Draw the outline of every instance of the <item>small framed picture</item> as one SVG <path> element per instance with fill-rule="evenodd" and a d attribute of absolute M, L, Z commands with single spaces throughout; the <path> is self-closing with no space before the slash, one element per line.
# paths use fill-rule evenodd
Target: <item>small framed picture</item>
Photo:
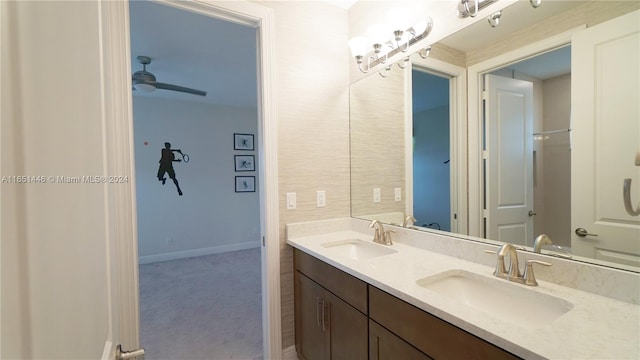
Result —
<path fill-rule="evenodd" d="M 244 134 L 234 133 L 234 150 L 254 150 L 254 135 L 252 134 Z"/>
<path fill-rule="evenodd" d="M 235 192 L 255 192 L 255 176 L 236 176 L 235 179 Z"/>
<path fill-rule="evenodd" d="M 236 155 L 234 156 L 235 164 L 235 170 L 236 172 L 247 171 L 255 171 L 255 159 L 254 155 Z"/>

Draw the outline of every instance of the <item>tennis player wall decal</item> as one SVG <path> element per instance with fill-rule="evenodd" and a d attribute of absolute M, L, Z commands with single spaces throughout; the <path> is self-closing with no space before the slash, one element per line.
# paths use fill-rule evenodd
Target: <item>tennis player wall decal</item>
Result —
<path fill-rule="evenodd" d="M 176 186 L 179 196 L 184 195 L 179 185 L 173 166 L 173 162 L 180 162 L 184 161 L 185 163 L 189 163 L 189 158 L 188 154 L 184 153 L 179 149 L 171 149 L 171 145 L 168 141 L 164 143 L 165 147 L 161 151 L 161 158 L 159 162 L 159 167 L 157 175 L 159 181 L 161 181 L 164 186 L 166 182 L 165 173 L 167 173 L 172 180 Z M 176 159 L 174 152 L 179 153 L 182 157 L 182 159 Z"/>

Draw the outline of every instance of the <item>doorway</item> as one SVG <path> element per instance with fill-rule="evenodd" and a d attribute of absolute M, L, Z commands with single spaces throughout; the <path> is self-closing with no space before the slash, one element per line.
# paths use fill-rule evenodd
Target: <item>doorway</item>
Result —
<path fill-rule="evenodd" d="M 132 71 L 151 73 L 162 86 L 149 93 L 134 85 L 133 98 L 133 114 L 138 226 L 138 243 L 140 295 L 140 344 L 151 359 L 176 358 L 182 356 L 201 358 L 261 358 L 263 350 L 261 244 L 260 178 L 256 161 L 260 156 L 258 100 L 257 32 L 255 28 L 155 2 L 139 1 L 130 3 Z M 171 159 L 170 171 L 159 171 L 166 152 Z M 229 40 L 231 44 L 222 53 L 216 45 Z M 249 187 L 237 187 L 238 178 L 251 183 Z M 238 146 L 237 138 L 245 139 L 247 146 Z"/>
<path fill-rule="evenodd" d="M 416 225 L 444 231 L 451 231 L 451 204 L 450 149 L 451 145 L 450 126 L 451 121 L 450 113 L 449 88 L 450 78 L 433 74 L 415 65 L 412 70 L 412 113 L 413 183 L 413 216 L 420 222 Z"/>
<path fill-rule="evenodd" d="M 484 90 L 488 93 L 485 97 L 485 120 L 483 124 L 483 148 L 486 152 L 483 169 L 486 217 L 483 237 L 533 247 L 534 236 L 545 233 L 554 240 L 554 250 L 562 251 L 570 246 L 571 216 L 571 145 L 570 141 L 571 77 L 571 46 L 564 46 L 494 70 L 485 75 Z M 510 115 L 506 122 L 495 124 L 494 116 L 489 114 L 497 101 L 504 107 L 508 100 L 518 101 L 526 98 L 527 114 L 519 116 Z M 503 108 L 494 114 L 506 114 L 507 110 Z M 522 124 L 516 124 L 514 119 L 523 119 Z"/>

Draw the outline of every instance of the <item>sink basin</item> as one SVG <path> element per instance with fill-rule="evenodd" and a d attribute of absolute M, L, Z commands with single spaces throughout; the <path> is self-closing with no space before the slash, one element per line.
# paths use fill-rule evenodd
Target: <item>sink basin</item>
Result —
<path fill-rule="evenodd" d="M 397 252 L 397 251 L 391 248 L 357 239 L 350 239 L 346 240 L 342 240 L 320 244 L 330 252 L 335 255 L 356 260 L 365 260 L 390 254 Z"/>
<path fill-rule="evenodd" d="M 566 313 L 573 308 L 573 304 L 562 299 L 525 288 L 524 285 L 519 285 L 500 279 L 476 274 L 462 270 L 452 270 L 418 280 L 417 284 L 422 287 L 446 297 L 452 300 L 516 325 L 533 328 L 544 326 Z"/>

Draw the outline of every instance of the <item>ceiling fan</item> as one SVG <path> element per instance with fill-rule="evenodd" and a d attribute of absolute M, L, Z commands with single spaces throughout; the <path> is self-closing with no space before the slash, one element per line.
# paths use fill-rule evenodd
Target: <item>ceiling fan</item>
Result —
<path fill-rule="evenodd" d="M 166 83 L 156 82 L 156 76 L 146 70 L 146 65 L 150 64 L 151 58 L 147 56 L 138 56 L 137 59 L 139 63 L 143 65 L 143 69 L 135 72 L 132 76 L 133 89 L 145 92 L 151 92 L 157 89 L 162 89 L 167 90 L 187 93 L 202 96 L 206 96 L 206 92 L 201 90 L 194 89 Z"/>

